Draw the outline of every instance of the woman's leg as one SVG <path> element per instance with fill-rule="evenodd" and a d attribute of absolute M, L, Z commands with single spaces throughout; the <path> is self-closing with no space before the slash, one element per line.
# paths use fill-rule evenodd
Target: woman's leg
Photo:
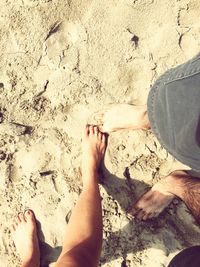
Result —
<path fill-rule="evenodd" d="M 87 267 L 97 267 L 101 251 L 102 241 L 102 219 L 101 198 L 98 185 L 98 179 L 97 174 L 100 163 L 104 155 L 106 147 L 106 138 L 104 134 L 100 133 L 97 127 L 87 126 L 85 132 L 83 139 L 82 173 L 83 183 L 83 190 L 72 213 L 70 220 L 66 228 L 65 232 L 62 252 L 56 264 L 57 267 L 77 267 L 82 266 Z M 40 267 L 40 255 L 36 223 L 35 217 L 32 211 L 28 209 L 25 213 L 21 213 L 16 217 L 11 229 L 14 242 L 21 259 L 22 263 L 21 267 Z"/>
<path fill-rule="evenodd" d="M 87 126 L 84 134 L 83 141 L 82 169 L 83 189 L 75 207 L 74 208 L 70 219 L 65 231 L 62 252 L 57 262 L 56 267 L 94 267 L 98 266 L 102 243 L 102 215 L 101 198 L 98 183 L 98 169 L 105 152 L 106 146 L 106 136 L 100 132 L 97 127 Z"/>

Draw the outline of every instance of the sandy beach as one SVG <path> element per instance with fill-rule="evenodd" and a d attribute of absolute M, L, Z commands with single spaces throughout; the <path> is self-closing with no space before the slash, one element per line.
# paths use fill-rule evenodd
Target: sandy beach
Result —
<path fill-rule="evenodd" d="M 102 113 L 113 103 L 145 104 L 150 90 L 157 78 L 168 69 L 184 62 L 197 54 L 200 50 L 200 3 L 196 0 L 92 0 L 15 0 L 0 0 L 0 9 L 0 151 L 0 267 L 16 267 L 20 265 L 10 234 L 10 226 L 15 215 L 22 210 L 30 208 L 35 212 L 38 222 L 42 256 L 42 267 L 53 266 L 61 250 L 64 227 L 82 189 L 80 170 L 81 158 L 81 133 L 86 123 L 101 123 L 95 114 Z M 157 218 L 148 222 L 134 221 L 127 217 L 126 210 L 145 191 L 163 177 L 171 170 L 174 160 L 160 144 L 151 131 L 124 131 L 110 134 L 100 187 L 103 200 L 104 240 L 100 266 L 105 267 L 165 267 L 174 255 L 184 248 L 199 244 L 200 230 L 184 204 L 180 200 L 176 200 Z"/>

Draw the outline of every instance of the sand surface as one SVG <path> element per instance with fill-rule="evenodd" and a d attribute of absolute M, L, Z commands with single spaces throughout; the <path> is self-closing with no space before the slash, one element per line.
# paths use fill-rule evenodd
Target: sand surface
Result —
<path fill-rule="evenodd" d="M 184 62 L 200 51 L 200 4 L 198 0 L 92 0 L 0 0 L 0 7 L 0 130 L 0 267 L 19 267 L 19 262 L 10 236 L 9 227 L 15 214 L 26 208 L 33 209 L 39 222 L 42 253 L 42 267 L 54 264 L 60 252 L 64 226 L 81 190 L 80 164 L 81 160 L 81 130 L 87 122 L 95 122 L 92 113 L 106 109 L 109 104 L 120 103 L 145 104 L 151 87 L 160 74 L 172 67 Z M 146 223 L 134 222 L 127 218 L 125 211 L 147 188 L 166 175 L 171 167 L 173 159 L 160 145 L 152 132 L 134 131 L 115 133 L 110 136 L 105 162 L 104 179 L 101 189 L 103 200 L 104 228 L 104 242 L 100 265 L 104 267 L 160 267 L 166 266 L 170 259 L 183 248 L 199 243 L 199 229 L 183 204 L 177 200 L 157 219 Z"/>

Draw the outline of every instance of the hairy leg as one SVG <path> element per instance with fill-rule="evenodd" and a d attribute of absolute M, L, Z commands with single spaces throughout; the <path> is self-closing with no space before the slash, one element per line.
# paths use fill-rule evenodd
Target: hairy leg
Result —
<path fill-rule="evenodd" d="M 99 190 L 97 174 L 100 163 L 105 152 L 106 144 L 106 136 L 100 132 L 97 127 L 87 126 L 83 138 L 83 145 L 82 168 L 83 190 L 74 208 L 69 222 L 65 230 L 62 252 L 57 262 L 56 267 L 83 267 L 81 266 L 90 267 L 94 267 L 98 266 L 102 243 L 102 217 L 101 198 Z"/>
<path fill-rule="evenodd" d="M 136 106 L 128 104 L 117 104 L 112 107 L 106 112 L 105 113 L 103 117 L 103 125 L 101 129 L 102 132 L 106 132 L 108 133 L 120 130 L 136 130 L 143 129 L 145 130 L 150 129 L 150 125 L 147 112 L 147 107 L 146 105 L 140 106 Z"/>
<path fill-rule="evenodd" d="M 130 214 L 137 218 L 142 220 L 146 220 L 157 216 L 167 207 L 174 197 L 179 197 L 187 206 L 199 224 L 200 222 L 200 178 L 191 176 L 186 173 L 188 172 L 182 171 L 175 171 L 165 178 L 153 186 L 151 190 L 150 190 L 141 197 L 130 210 Z"/>
<path fill-rule="evenodd" d="M 177 188 L 173 189 L 174 193 L 184 202 L 195 218 L 198 223 L 200 224 L 200 178 L 198 177 L 191 176 L 184 172 L 179 171 L 176 175 L 180 189 L 177 190 Z"/>
<path fill-rule="evenodd" d="M 19 253 L 20 257 L 22 263 L 21 264 L 22 267 L 39 267 L 40 265 L 40 255 L 38 239 L 37 234 L 37 229 L 36 224 L 35 217 L 32 211 L 28 209 L 25 213 L 21 213 L 16 217 L 11 230 L 14 242 L 18 253 Z"/>

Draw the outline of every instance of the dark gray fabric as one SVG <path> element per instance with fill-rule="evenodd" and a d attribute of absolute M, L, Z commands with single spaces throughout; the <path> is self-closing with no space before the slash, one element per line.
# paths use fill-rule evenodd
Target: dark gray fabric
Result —
<path fill-rule="evenodd" d="M 198 55 L 186 63 L 168 71 L 158 79 L 150 91 L 147 104 L 148 108 L 148 114 L 152 130 L 160 142 L 166 149 L 171 154 L 178 160 L 192 168 L 195 172 L 200 173 L 200 53 Z"/>
<path fill-rule="evenodd" d="M 195 246 L 186 249 L 182 251 L 172 259 L 172 260 L 168 266 L 169 267 L 200 267 L 200 246 Z"/>

